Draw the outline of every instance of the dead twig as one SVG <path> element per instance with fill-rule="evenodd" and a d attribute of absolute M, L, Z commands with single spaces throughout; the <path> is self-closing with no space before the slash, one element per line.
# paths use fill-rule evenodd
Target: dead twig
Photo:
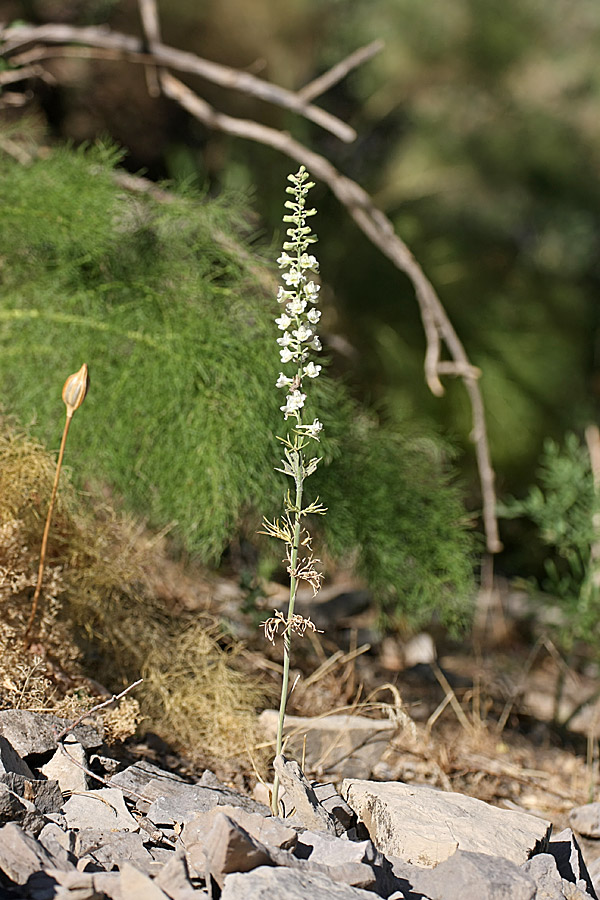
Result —
<path fill-rule="evenodd" d="M 446 677 L 435 661 L 430 664 L 435 676 L 443 690 L 460 724 L 467 733 L 472 734 L 474 730 L 474 726 L 470 723 Z"/>
<path fill-rule="evenodd" d="M 314 100 L 346 77 L 348 73 L 372 58 L 384 49 L 384 41 L 377 39 L 353 52 L 326 72 L 309 83 L 297 92 L 297 95 L 307 102 Z"/>
<path fill-rule="evenodd" d="M 49 24 L 38 26 L 26 25 L 0 29 L 1 54 L 14 65 L 23 64 L 64 55 L 60 45 L 78 44 L 102 50 L 112 50 L 118 58 L 147 66 L 151 64 L 199 76 L 219 86 L 236 90 L 300 114 L 345 142 L 353 142 L 357 136 L 355 130 L 331 114 L 304 100 L 295 93 L 261 79 L 250 73 L 204 59 L 192 53 L 175 49 L 160 42 L 153 42 L 151 51 L 140 38 L 115 32 L 105 27 L 78 27 L 60 24 Z M 23 53 L 15 59 L 11 54 L 35 44 L 58 46 L 58 53 L 47 47 L 35 47 L 27 54 Z"/>
<path fill-rule="evenodd" d="M 80 715 L 76 720 L 69 724 L 60 732 L 56 736 L 57 743 L 62 742 L 66 736 L 70 733 L 87 718 L 102 709 L 105 708 L 113 703 L 117 702 L 133 689 L 141 684 L 144 681 L 141 678 L 129 685 L 122 691 L 118 694 L 112 696 L 97 704 Z"/>
<path fill-rule="evenodd" d="M 148 49 L 150 53 L 154 53 L 155 47 L 160 44 L 161 39 L 158 13 L 155 0 L 138 0 L 138 5 L 144 36 L 146 40 Z M 154 98 L 161 95 L 158 70 L 155 66 L 145 66 L 146 83 L 149 95 Z"/>

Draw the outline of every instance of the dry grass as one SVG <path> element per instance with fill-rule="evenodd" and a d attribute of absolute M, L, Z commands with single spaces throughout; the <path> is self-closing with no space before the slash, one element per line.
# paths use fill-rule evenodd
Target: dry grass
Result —
<path fill-rule="evenodd" d="M 243 754 L 247 744 L 255 743 L 255 707 L 260 697 L 257 687 L 232 666 L 236 650 L 223 650 L 213 621 L 196 616 L 171 614 L 150 592 L 147 574 L 161 551 L 138 524 L 116 512 L 109 503 L 84 503 L 69 483 L 68 472 L 63 472 L 49 543 L 40 608 L 29 649 L 22 639 L 30 608 L 37 570 L 40 541 L 55 468 L 54 458 L 46 449 L 31 440 L 8 419 L 0 417 L 0 708 L 15 707 L 71 714 L 93 704 L 99 684 L 115 692 L 143 674 L 144 683 L 118 713 L 105 713 L 110 737 L 120 740 L 132 733 L 141 714 L 147 726 L 192 758 L 229 757 Z"/>

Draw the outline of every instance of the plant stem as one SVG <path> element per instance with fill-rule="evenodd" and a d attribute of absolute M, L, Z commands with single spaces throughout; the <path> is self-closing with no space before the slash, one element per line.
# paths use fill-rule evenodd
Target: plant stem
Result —
<path fill-rule="evenodd" d="M 286 626 L 283 636 L 283 674 L 277 733 L 276 756 L 281 755 L 283 744 L 283 731 L 289 680 L 290 655 L 291 624 L 294 611 L 298 580 L 295 574 L 297 562 L 300 538 L 300 523 L 303 488 L 303 478 L 300 471 L 296 483 L 295 515 L 293 541 L 290 559 L 290 594 Z M 271 805 L 273 815 L 279 815 L 279 804 L 278 800 L 279 786 L 279 779 L 277 773 L 274 778 Z"/>
<path fill-rule="evenodd" d="M 32 608 L 24 635 L 24 639 L 27 640 L 35 619 L 40 595 L 45 565 L 45 559 L 52 515 L 58 488 L 60 474 L 69 427 L 73 416 L 67 412 L 67 415 L 62 437 L 50 502 L 43 535 L 41 548 L 37 582 L 32 604 Z"/>

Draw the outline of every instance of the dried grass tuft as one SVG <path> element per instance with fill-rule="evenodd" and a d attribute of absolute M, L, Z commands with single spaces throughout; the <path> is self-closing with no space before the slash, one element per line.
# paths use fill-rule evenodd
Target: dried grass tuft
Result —
<path fill-rule="evenodd" d="M 22 641 L 35 583 L 41 537 L 55 470 L 54 456 L 33 441 L 9 419 L 0 417 L 0 708 L 15 707 L 72 715 L 93 704 L 97 681 L 114 693 L 143 674 L 143 686 L 116 711 L 104 713 L 110 738 L 118 741 L 133 733 L 141 717 L 150 728 L 192 758 L 240 756 L 255 740 L 255 708 L 260 696 L 257 686 L 233 667 L 237 651 L 221 649 L 220 636 L 212 621 L 172 614 L 150 593 L 147 572 L 156 564 L 157 548 L 137 522 L 116 512 L 109 503 L 84 504 L 69 482 L 68 472 L 63 473 L 50 536 L 40 610 L 29 650 Z"/>

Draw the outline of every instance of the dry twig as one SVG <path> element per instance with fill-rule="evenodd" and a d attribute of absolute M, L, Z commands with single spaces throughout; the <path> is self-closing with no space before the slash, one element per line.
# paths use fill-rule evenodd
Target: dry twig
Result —
<path fill-rule="evenodd" d="M 60 24 L 48 24 L 39 26 L 26 25 L 0 29 L 1 53 L 6 58 L 10 58 L 11 65 L 23 65 L 57 56 L 82 55 L 72 49 L 68 52 L 61 45 L 80 44 L 88 48 L 114 52 L 114 57 L 147 66 L 152 64 L 199 76 L 215 84 L 242 92 L 298 113 L 346 142 L 351 142 L 357 137 L 354 129 L 324 110 L 305 101 L 295 93 L 261 79 L 249 73 L 204 59 L 192 53 L 181 51 L 159 42 L 153 42 L 152 51 L 145 47 L 145 42 L 139 38 L 119 33 L 104 27 L 78 27 Z M 13 57 L 15 52 L 37 44 L 46 46 L 35 46 L 29 52 Z"/>

